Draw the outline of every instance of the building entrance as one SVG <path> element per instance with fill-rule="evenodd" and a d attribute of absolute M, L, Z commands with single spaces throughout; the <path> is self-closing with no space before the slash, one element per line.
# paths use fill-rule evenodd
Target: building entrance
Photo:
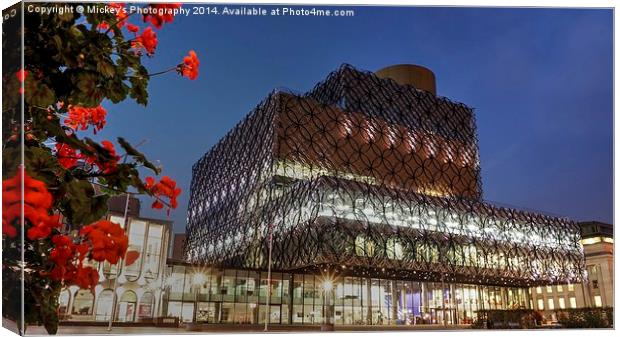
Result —
<path fill-rule="evenodd" d="M 456 309 L 445 308 L 430 308 L 431 322 L 433 324 L 446 325 L 457 324 L 457 316 Z"/>

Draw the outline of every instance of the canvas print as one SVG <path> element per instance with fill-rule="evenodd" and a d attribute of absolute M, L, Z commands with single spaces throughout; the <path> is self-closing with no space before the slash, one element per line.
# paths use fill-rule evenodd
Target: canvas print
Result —
<path fill-rule="evenodd" d="M 613 8 L 515 8 L 129 2 L 24 2 L 2 10 L 2 326 L 16 334 L 142 334 L 456 330 L 614 328 L 613 201 Z"/>

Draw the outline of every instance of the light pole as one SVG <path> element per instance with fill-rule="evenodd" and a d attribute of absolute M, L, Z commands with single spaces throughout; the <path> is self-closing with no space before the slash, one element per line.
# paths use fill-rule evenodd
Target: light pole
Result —
<path fill-rule="evenodd" d="M 330 279 L 325 279 L 322 284 L 323 294 L 323 323 L 321 327 L 321 331 L 333 331 L 334 329 L 332 302 L 333 281 L 330 277 Z"/>
<path fill-rule="evenodd" d="M 121 266 L 123 262 L 124 257 L 123 255 L 118 262 L 116 269 L 116 276 L 114 279 L 112 305 L 111 316 L 108 325 L 107 331 L 111 331 L 112 327 L 113 320 L 115 315 L 117 299 L 117 286 L 121 271 Z M 127 216 L 129 204 L 130 197 L 129 193 L 126 193 L 126 201 L 124 210 L 123 221 L 123 228 L 127 231 Z"/>
<path fill-rule="evenodd" d="M 197 318 L 198 320 L 198 308 L 199 294 L 200 290 L 204 285 L 206 281 L 206 275 L 202 272 L 195 272 L 192 279 L 192 283 L 194 287 L 194 307 L 193 318 L 192 322 L 196 324 L 198 323 Z"/>

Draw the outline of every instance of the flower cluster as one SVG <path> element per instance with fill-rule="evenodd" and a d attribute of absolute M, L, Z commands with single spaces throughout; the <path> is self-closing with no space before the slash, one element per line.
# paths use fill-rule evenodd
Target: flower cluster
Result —
<path fill-rule="evenodd" d="M 116 171 L 120 157 L 116 152 L 114 144 L 109 141 L 105 140 L 101 142 L 102 147 L 107 153 L 108 158 L 102 159 L 95 155 L 87 155 L 76 150 L 67 144 L 61 143 L 57 143 L 55 146 L 56 152 L 56 156 L 60 164 L 67 169 L 71 169 L 77 164 L 78 160 L 83 160 L 87 163 L 98 168 L 103 174 L 108 174 Z"/>
<path fill-rule="evenodd" d="M 152 208 L 159 209 L 164 208 L 164 204 L 160 198 L 164 197 L 169 199 L 168 208 L 168 214 L 170 211 L 170 209 L 176 209 L 178 205 L 177 198 L 180 194 L 182 190 L 176 186 L 176 182 L 168 176 L 164 176 L 157 184 L 152 176 L 145 179 L 145 188 L 157 199 L 152 203 Z"/>
<path fill-rule="evenodd" d="M 74 284 L 84 289 L 91 289 L 95 287 L 99 280 L 99 275 L 96 269 L 92 267 L 83 265 L 87 253 L 90 247 L 86 244 L 75 244 L 72 238 L 66 235 L 56 235 L 51 239 L 54 246 L 50 253 L 50 260 L 55 264 L 49 274 L 50 278 L 67 283 Z"/>
<path fill-rule="evenodd" d="M 2 221 L 3 219 L 2 234 L 14 239 L 17 235 L 17 231 L 13 224 L 15 220 L 20 218 L 22 201 L 21 190 L 22 182 L 24 187 L 24 196 L 23 203 L 24 217 L 31 225 L 27 232 L 27 237 L 31 240 L 41 239 L 49 236 L 54 228 L 60 228 L 61 226 L 58 215 L 50 215 L 49 210 L 53 202 L 52 196 L 49 192 L 45 183 L 36 179 L 32 178 L 21 167 L 18 173 L 12 178 L 3 180 L 3 199 L 2 197 L 3 210 Z"/>
<path fill-rule="evenodd" d="M 177 3 L 167 4 L 160 3 L 162 4 L 150 4 L 149 6 L 151 10 L 144 14 L 143 19 L 144 22 L 150 22 L 154 26 L 159 29 L 163 26 L 163 23 L 169 23 L 173 21 L 174 17 L 173 10 L 181 7 L 181 4 Z"/>
<path fill-rule="evenodd" d="M 93 130 L 95 134 L 103 128 L 106 123 L 105 119 L 107 112 L 100 104 L 97 108 L 87 108 L 79 106 L 69 106 L 68 111 L 68 116 L 64 122 L 66 125 L 74 129 L 87 130 L 90 125 L 93 125 Z"/>
<path fill-rule="evenodd" d="M 90 254 L 90 258 L 99 262 L 107 261 L 112 264 L 116 264 L 120 258 L 123 258 L 128 248 L 128 239 L 123 229 L 119 224 L 106 220 L 101 220 L 86 226 L 80 229 L 79 234 L 83 236 L 90 241 L 92 248 Z"/>
<path fill-rule="evenodd" d="M 189 78 L 191 80 L 195 80 L 198 76 L 200 62 L 194 50 L 190 50 L 188 56 L 185 56 L 182 63 L 177 68 L 180 73 L 184 76 Z"/>
<path fill-rule="evenodd" d="M 136 37 L 132 42 L 133 48 L 137 50 L 143 48 L 149 56 L 153 55 L 157 46 L 158 42 L 156 33 L 152 29 L 151 27 L 146 27 L 143 31 L 141 35 Z M 132 25 L 131 29 L 136 29 L 136 34 L 139 29 L 137 26 Z"/>
<path fill-rule="evenodd" d="M 122 28 L 125 24 L 125 22 L 128 17 L 127 11 L 125 9 L 125 5 L 122 3 L 109 3 L 105 6 L 115 13 L 116 17 L 116 22 L 115 24 L 118 29 Z M 110 28 L 110 24 L 106 21 L 102 21 L 98 26 L 99 30 L 100 29 L 106 30 Z"/>

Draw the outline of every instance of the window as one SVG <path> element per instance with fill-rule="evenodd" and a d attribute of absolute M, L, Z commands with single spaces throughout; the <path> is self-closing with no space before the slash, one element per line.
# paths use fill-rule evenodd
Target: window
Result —
<path fill-rule="evenodd" d="M 554 310 L 554 302 L 553 298 L 549 298 L 547 302 L 548 302 L 548 309 L 550 310 Z"/>
<path fill-rule="evenodd" d="M 89 290 L 78 290 L 75 295 L 73 306 L 72 314 L 77 315 L 92 315 L 92 311 L 93 307 L 94 297 L 93 293 Z"/>
<path fill-rule="evenodd" d="M 568 287 L 568 291 L 574 291 L 574 284 L 568 284 L 567 289 Z"/>
<path fill-rule="evenodd" d="M 397 133 L 394 126 L 389 126 L 387 127 L 386 142 L 388 146 L 388 147 L 392 147 L 396 145 L 396 133 Z"/>
<path fill-rule="evenodd" d="M 546 286 L 546 292 L 548 293 L 552 293 L 553 289 L 552 291 L 552 286 Z"/>
<path fill-rule="evenodd" d="M 540 287 L 536 287 L 536 293 L 538 294 L 542 294 L 542 288 Z"/>
<path fill-rule="evenodd" d="M 95 321 L 109 321 L 110 317 L 112 313 L 113 293 L 112 289 L 106 289 L 101 292 L 98 297 L 97 304 L 96 314 Z"/>
<path fill-rule="evenodd" d="M 352 133 L 352 123 L 349 115 L 343 114 L 342 127 L 342 132 L 343 136 L 350 136 Z"/>
<path fill-rule="evenodd" d="M 538 305 L 538 309 L 540 310 L 544 310 L 544 303 L 543 299 L 538 299 L 537 303 Z"/>
<path fill-rule="evenodd" d="M 393 259 L 402 259 L 403 257 L 403 249 L 402 244 L 398 239 L 390 238 L 387 242 L 387 252 L 388 258 Z"/>
<path fill-rule="evenodd" d="M 134 291 L 129 290 L 124 292 L 120 298 L 119 302 L 117 306 L 117 310 L 116 317 L 118 321 L 125 322 L 130 322 L 134 321 L 136 305 L 137 303 L 137 297 Z"/>
<path fill-rule="evenodd" d="M 565 309 L 565 299 L 563 298 L 559 298 L 558 300 L 559 308 L 561 309 Z"/>
<path fill-rule="evenodd" d="M 569 300 L 570 307 L 574 309 L 577 307 L 576 302 L 576 298 L 574 297 L 570 297 Z"/>
<path fill-rule="evenodd" d="M 562 292 L 563 290 L 563 286 L 561 285 L 557 285 L 557 292 Z"/>
<path fill-rule="evenodd" d="M 355 251 L 358 256 L 374 256 L 374 248 L 375 248 L 373 240 L 361 235 L 357 237 L 356 236 L 355 247 Z"/>
<path fill-rule="evenodd" d="M 367 120 L 365 124 L 367 124 L 365 126 L 366 140 L 367 142 L 371 142 L 375 140 L 377 129 L 374 121 L 370 120 Z"/>
<path fill-rule="evenodd" d="M 128 239 L 129 243 L 128 252 L 133 251 L 137 252 L 140 256 L 134 263 L 125 266 L 123 273 L 129 281 L 135 281 L 139 277 L 142 263 L 142 258 L 144 241 L 146 237 L 146 230 L 147 224 L 143 221 L 132 220 L 130 224 L 129 231 Z"/>
<path fill-rule="evenodd" d="M 58 311 L 60 315 L 68 314 L 67 313 L 67 312 L 70 300 L 70 293 L 68 289 L 64 289 L 66 290 L 61 291 L 59 298 L 59 306 Z"/>
<path fill-rule="evenodd" d="M 149 280 L 152 280 L 157 278 L 159 274 L 160 263 L 161 259 L 162 244 L 163 234 L 163 226 L 159 224 L 151 223 L 149 225 L 147 242 L 146 253 L 144 260 L 144 277 Z"/>
<path fill-rule="evenodd" d="M 595 295 L 594 298 L 594 303 L 595 307 L 602 307 L 602 299 L 600 295 Z"/>
<path fill-rule="evenodd" d="M 141 318 L 149 318 L 153 316 L 153 310 L 154 302 L 155 298 L 151 292 L 145 292 L 142 296 L 138 309 L 138 317 Z"/>

